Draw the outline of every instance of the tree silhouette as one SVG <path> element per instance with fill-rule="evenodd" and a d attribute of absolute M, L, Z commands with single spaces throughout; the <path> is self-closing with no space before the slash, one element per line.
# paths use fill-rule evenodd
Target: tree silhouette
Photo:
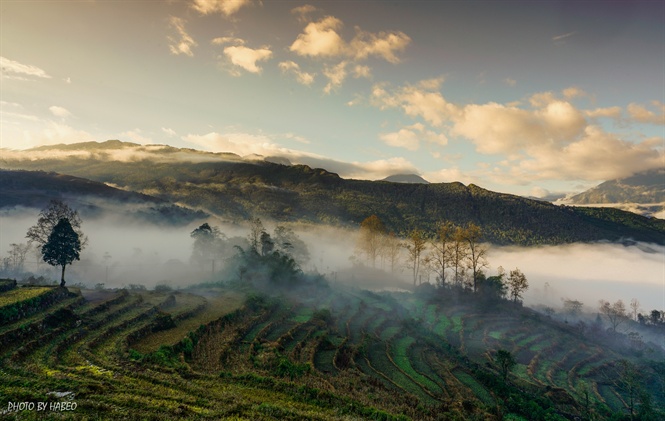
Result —
<path fill-rule="evenodd" d="M 37 224 L 29 228 L 25 238 L 29 238 L 29 243 L 36 242 L 39 249 L 46 243 L 51 233 L 60 220 L 64 218 L 68 220 L 72 228 L 78 235 L 81 243 L 81 247 L 84 248 L 87 242 L 87 237 L 81 232 L 81 219 L 77 211 L 72 209 L 66 204 L 59 200 L 51 200 L 46 208 L 40 212 Z"/>
<path fill-rule="evenodd" d="M 60 287 L 65 287 L 65 269 L 66 265 L 70 264 L 75 260 L 80 260 L 81 242 L 77 233 L 73 229 L 71 224 L 67 218 L 61 218 L 48 237 L 47 241 L 42 247 L 42 252 L 43 260 L 50 265 L 62 267 Z"/>
<path fill-rule="evenodd" d="M 499 367 L 504 381 L 506 380 L 508 374 L 516 364 L 516 360 L 510 352 L 504 349 L 499 349 L 496 353 L 495 357 L 495 361 Z"/>
<path fill-rule="evenodd" d="M 508 280 L 508 285 L 510 289 L 510 295 L 513 299 L 513 302 L 516 303 L 522 298 L 522 294 L 529 288 L 528 282 L 524 274 L 517 268 L 515 270 L 511 270 Z"/>

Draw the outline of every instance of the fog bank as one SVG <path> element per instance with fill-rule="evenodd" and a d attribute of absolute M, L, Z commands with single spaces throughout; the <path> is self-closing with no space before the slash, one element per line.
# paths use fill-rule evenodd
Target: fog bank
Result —
<path fill-rule="evenodd" d="M 589 310 L 598 308 L 598 300 L 603 299 L 613 302 L 621 298 L 627 305 L 633 297 L 638 300 L 645 311 L 653 309 L 665 309 L 665 247 L 652 244 L 637 244 L 629 246 L 605 243 L 577 244 L 528 248 L 518 247 L 491 247 L 489 254 L 489 260 L 493 268 L 502 265 L 506 271 L 519 267 L 529 280 L 530 288 L 525 295 L 526 305 L 539 303 L 560 306 L 562 297 L 582 301 Z M 549 288 L 545 288 L 545 283 L 549 283 Z"/>

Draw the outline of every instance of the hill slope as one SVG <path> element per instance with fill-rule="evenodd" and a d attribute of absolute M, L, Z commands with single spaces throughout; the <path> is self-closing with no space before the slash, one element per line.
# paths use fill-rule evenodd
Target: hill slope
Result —
<path fill-rule="evenodd" d="M 44 209 L 52 199 L 63 200 L 79 211 L 83 216 L 91 217 L 100 216 L 109 212 L 138 218 L 144 221 L 160 224 L 181 225 L 206 217 L 205 212 L 195 211 L 174 205 L 165 200 L 139 193 L 121 190 L 102 183 L 81 178 L 52 172 L 12 170 L 0 170 L 0 209 L 20 207 Z"/>
<path fill-rule="evenodd" d="M 628 212 L 564 207 L 511 195 L 492 192 L 473 185 L 465 186 L 460 183 L 407 184 L 378 181 L 346 180 L 333 173 L 301 165 L 289 166 L 257 161 L 247 162 L 234 155 L 206 153 L 160 146 L 145 147 L 114 141 L 114 154 L 108 152 L 108 141 L 98 149 L 88 143 L 80 150 L 69 144 L 65 150 L 55 146 L 24 152 L 25 156 L 4 153 L 1 165 L 5 167 L 57 171 L 119 186 L 204 210 L 230 220 L 242 220 L 258 217 L 278 220 L 356 226 L 369 215 L 376 213 L 390 230 L 401 234 L 415 228 L 433 231 L 438 221 L 447 220 L 460 225 L 473 221 L 483 228 L 486 240 L 499 244 L 552 244 L 580 241 L 619 241 L 626 238 L 665 244 L 665 221 L 652 220 Z M 122 151 L 122 159 L 118 157 L 117 149 Z"/>
<path fill-rule="evenodd" d="M 586 191 L 561 201 L 563 203 L 582 206 L 593 206 L 612 207 L 644 215 L 665 219 L 665 169 L 661 169 L 640 173 L 626 178 L 607 181 Z"/>
<path fill-rule="evenodd" d="M 573 196 L 568 200 L 573 204 L 627 203 L 631 203 L 648 204 L 665 202 L 665 169 L 644 172 L 622 179 L 610 180 L 579 194 Z"/>

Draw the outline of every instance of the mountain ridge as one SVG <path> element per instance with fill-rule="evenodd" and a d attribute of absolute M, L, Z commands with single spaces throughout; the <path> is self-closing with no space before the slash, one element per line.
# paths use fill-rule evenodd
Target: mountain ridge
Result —
<path fill-rule="evenodd" d="M 654 220 L 614 209 L 576 208 L 527 199 L 519 196 L 493 192 L 472 184 L 465 186 L 460 182 L 447 183 L 413 184 L 344 179 L 326 170 L 302 165 L 287 166 L 264 161 L 247 162 L 240 159 L 227 159 L 226 155 L 214 156 L 209 159 L 183 161 L 162 158 L 157 148 L 141 156 L 139 161 L 131 159 L 107 161 L 98 153 L 59 155 L 54 153 L 41 157 L 17 159 L 7 156 L 2 158 L 1 166 L 24 169 L 54 171 L 120 186 L 126 189 L 154 196 L 213 214 L 230 221 L 241 221 L 257 217 L 289 222 L 299 222 L 357 227 L 363 219 L 373 214 L 379 216 L 389 231 L 404 235 L 415 228 L 434 233 L 438 223 L 445 220 L 461 226 L 473 221 L 482 227 L 486 240 L 498 244 L 532 245 L 537 244 L 556 244 L 580 241 L 622 241 L 628 239 L 665 244 L 665 221 Z M 69 145 L 67 150 L 77 152 L 75 146 Z M 181 156 L 183 150 L 174 148 Z"/>

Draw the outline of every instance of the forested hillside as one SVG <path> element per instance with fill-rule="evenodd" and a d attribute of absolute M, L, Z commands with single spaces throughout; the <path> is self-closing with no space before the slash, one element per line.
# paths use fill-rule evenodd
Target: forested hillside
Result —
<path fill-rule="evenodd" d="M 257 161 L 248 162 L 227 154 L 212 154 L 168 147 L 137 150 L 137 145 L 114 141 L 103 143 L 100 148 L 94 150 L 94 144 L 84 144 L 78 151 L 74 145 L 62 146 L 65 155 L 44 154 L 44 148 L 25 152 L 26 157 L 32 155 L 34 159 L 4 158 L 1 165 L 5 167 L 54 171 L 116 185 L 209 212 L 227 220 L 235 221 L 258 217 L 277 220 L 355 226 L 372 213 L 378 215 L 390 232 L 405 233 L 415 228 L 433 231 L 438 221 L 445 220 L 461 225 L 474 222 L 482 228 L 486 240 L 498 244 L 553 244 L 581 241 L 620 241 L 628 239 L 665 244 L 665 221 L 647 218 L 627 212 L 566 207 L 506 194 L 492 192 L 477 186 L 458 183 L 410 184 L 379 181 L 347 180 L 325 170 L 299 165 L 289 166 Z M 126 154 L 122 161 L 112 157 L 118 150 Z M 132 160 L 127 158 L 128 150 L 134 153 Z"/>

